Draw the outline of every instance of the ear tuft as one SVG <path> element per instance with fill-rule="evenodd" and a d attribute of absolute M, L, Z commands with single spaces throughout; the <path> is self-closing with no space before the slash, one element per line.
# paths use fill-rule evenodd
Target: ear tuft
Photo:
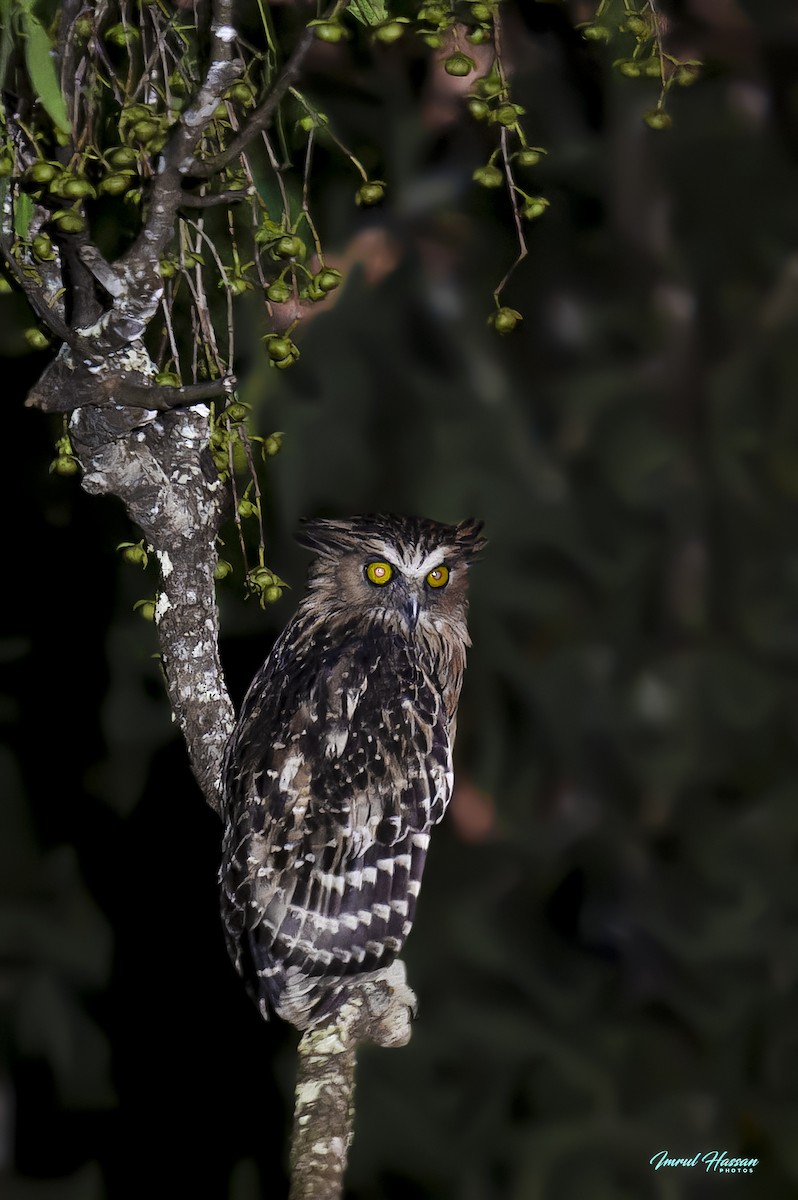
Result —
<path fill-rule="evenodd" d="M 480 535 L 484 526 L 484 521 L 474 518 L 469 518 L 456 525 L 456 538 L 457 544 L 466 557 L 470 559 L 480 553 L 487 545 L 487 539 Z"/>

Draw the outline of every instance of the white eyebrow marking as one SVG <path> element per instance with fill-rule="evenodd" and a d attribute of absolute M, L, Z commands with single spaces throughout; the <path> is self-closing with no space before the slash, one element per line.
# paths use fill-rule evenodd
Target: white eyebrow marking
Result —
<path fill-rule="evenodd" d="M 413 578 L 423 578 L 432 570 L 445 563 L 447 551 L 451 552 L 452 548 L 443 546 L 437 548 L 423 556 L 418 548 L 411 557 L 402 558 L 397 568 L 406 576 Z M 395 565 L 396 547 L 375 541 L 373 545 L 376 553 L 381 554 L 390 564 Z"/>

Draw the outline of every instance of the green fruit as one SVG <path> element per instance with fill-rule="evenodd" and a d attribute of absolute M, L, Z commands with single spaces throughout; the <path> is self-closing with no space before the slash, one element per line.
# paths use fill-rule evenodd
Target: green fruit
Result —
<path fill-rule="evenodd" d="M 284 235 L 278 239 L 273 248 L 274 252 L 277 257 L 285 259 L 299 257 L 304 257 L 306 250 L 304 242 L 298 237 L 294 235 Z"/>
<path fill-rule="evenodd" d="M 162 279 L 167 280 L 174 277 L 178 270 L 178 264 L 170 259 L 161 259 L 159 263 L 159 272 Z"/>
<path fill-rule="evenodd" d="M 675 70 L 674 75 L 675 82 L 681 86 L 690 86 L 700 78 L 701 70 L 699 65 L 695 64 L 682 64 Z"/>
<path fill-rule="evenodd" d="M 448 16 L 447 10 L 442 4 L 436 3 L 422 6 L 417 15 L 418 21 L 435 25 L 440 24 L 446 21 Z"/>
<path fill-rule="evenodd" d="M 280 362 L 290 358 L 295 348 L 293 343 L 290 338 L 277 336 L 269 339 L 267 345 L 268 356 L 275 362 Z"/>
<path fill-rule="evenodd" d="M 494 75 L 489 75 L 481 78 L 476 82 L 475 89 L 480 96 L 486 99 L 490 99 L 499 95 L 502 91 L 502 83 L 498 76 Z"/>
<path fill-rule="evenodd" d="M 626 19 L 625 26 L 626 30 L 637 37 L 645 36 L 649 30 L 648 23 L 643 19 L 637 16 L 631 16 Z"/>
<path fill-rule="evenodd" d="M 5 154 L 0 155 L 0 178 L 7 178 L 13 173 L 14 167 L 14 161 L 12 156 Z"/>
<path fill-rule="evenodd" d="M 71 200 L 78 200 L 90 197 L 94 198 L 96 195 L 95 189 L 85 177 L 77 176 L 67 176 L 60 179 L 57 194 Z"/>
<path fill-rule="evenodd" d="M 278 279 L 273 282 L 266 290 L 266 295 L 268 299 L 274 303 L 282 304 L 288 301 L 292 294 L 292 289 L 284 280 Z"/>
<path fill-rule="evenodd" d="M 610 37 L 610 30 L 605 26 L 598 24 L 590 24 L 582 27 L 581 31 L 582 35 L 586 40 L 598 43 L 606 43 Z"/>
<path fill-rule="evenodd" d="M 472 179 L 481 186 L 487 188 L 499 188 L 503 183 L 505 178 L 503 172 L 493 164 L 490 164 L 477 168 L 473 173 Z"/>
<path fill-rule="evenodd" d="M 374 31 L 374 38 L 384 44 L 391 44 L 399 40 L 405 34 L 404 23 L 397 20 L 390 20 L 376 27 Z"/>
<path fill-rule="evenodd" d="M 542 216 L 551 203 L 545 197 L 530 197 L 525 201 L 522 211 L 523 217 L 528 220 L 534 220 Z"/>
<path fill-rule="evenodd" d="M 247 498 L 243 498 L 239 501 L 238 508 L 238 514 L 243 518 L 248 518 L 257 516 L 259 511 L 258 506 Z"/>
<path fill-rule="evenodd" d="M 642 69 L 639 63 L 632 60 L 628 60 L 618 64 L 618 72 L 628 78 L 636 78 L 640 77 L 642 73 Z"/>
<path fill-rule="evenodd" d="M 328 293 L 338 288 L 341 284 L 343 277 L 339 270 L 332 268 L 325 268 L 315 277 L 315 281 L 321 292 Z"/>
<path fill-rule="evenodd" d="M 347 37 L 346 30 L 339 23 L 331 21 L 320 21 L 313 23 L 314 34 L 318 39 L 331 44 L 338 43 Z"/>
<path fill-rule="evenodd" d="M 489 41 L 492 36 L 490 29 L 482 27 L 478 27 L 467 34 L 467 41 L 474 45 L 480 45 Z"/>
<path fill-rule="evenodd" d="M 456 77 L 465 77 L 472 73 L 476 68 L 476 64 L 473 59 L 461 52 L 455 52 L 444 61 L 444 70 L 450 75 Z"/>
<path fill-rule="evenodd" d="M 659 57 L 655 56 L 648 60 L 643 65 L 643 71 L 647 77 L 660 79 L 662 76 L 662 66 Z"/>
<path fill-rule="evenodd" d="M 255 100 L 255 92 L 253 86 L 243 81 L 239 81 L 226 90 L 225 97 L 241 105 L 249 106 L 253 104 Z"/>
<path fill-rule="evenodd" d="M 68 477 L 76 475 L 80 469 L 79 464 L 75 458 L 64 455 L 60 455 L 50 464 L 50 471 L 53 473 L 63 477 Z"/>
<path fill-rule="evenodd" d="M 118 146 L 107 154 L 107 160 L 110 165 L 116 168 L 133 168 L 138 164 L 139 154 L 134 148 L 127 146 Z"/>
<path fill-rule="evenodd" d="M 42 330 L 36 327 L 30 327 L 24 331 L 24 336 L 27 343 L 33 350 L 42 350 L 46 348 L 50 345 L 50 340 Z"/>
<path fill-rule="evenodd" d="M 492 12 L 490 6 L 481 2 L 472 3 L 471 10 L 471 14 L 474 19 L 479 21 L 486 22 L 490 20 L 492 16 Z"/>
<path fill-rule="evenodd" d="M 523 111 L 522 107 L 508 103 L 499 106 L 495 113 L 495 120 L 505 127 L 511 127 L 517 124 L 518 117 Z"/>
<path fill-rule="evenodd" d="M 264 453 L 269 457 L 273 457 L 280 451 L 282 443 L 282 433 L 274 433 L 265 439 L 263 446 Z"/>
<path fill-rule="evenodd" d="M 485 120 L 490 114 L 490 106 L 483 100 L 472 96 L 468 101 L 468 111 L 473 118 L 479 120 Z"/>
<path fill-rule="evenodd" d="M 444 39 L 440 34 L 425 32 L 421 35 L 426 45 L 435 50 L 442 48 Z"/>
<path fill-rule="evenodd" d="M 182 381 L 180 377 L 176 372 L 162 371 L 155 375 L 155 382 L 162 386 L 167 386 L 177 388 L 182 386 Z"/>
<path fill-rule="evenodd" d="M 260 590 L 274 585 L 274 577 L 265 567 L 259 567 L 251 570 L 248 574 L 248 579 L 252 586 Z"/>
<path fill-rule="evenodd" d="M 232 565 L 227 560 L 219 559 L 214 570 L 214 579 L 218 581 L 223 580 L 232 573 L 233 569 Z"/>
<path fill-rule="evenodd" d="M 131 170 L 126 172 L 115 172 L 104 177 L 100 183 L 98 189 L 101 194 L 113 196 L 119 196 L 125 194 L 133 184 L 135 176 Z"/>
<path fill-rule="evenodd" d="M 517 328 L 518 324 L 523 320 L 522 315 L 517 311 L 507 307 L 500 307 L 490 320 L 497 332 L 503 335 L 508 334 Z"/>
<path fill-rule="evenodd" d="M 273 603 L 279 600 L 282 594 L 282 590 L 279 586 L 273 585 L 266 588 L 263 593 L 263 598 L 266 603 Z"/>
<path fill-rule="evenodd" d="M 540 161 L 542 153 L 539 149 L 525 147 L 515 155 L 515 160 L 519 166 L 526 168 L 536 166 Z"/>
<path fill-rule="evenodd" d="M 137 566 L 146 567 L 148 563 L 148 556 L 142 544 L 130 545 L 125 547 L 122 552 L 122 560 L 129 564 Z"/>
<path fill-rule="evenodd" d="M 22 176 L 23 185 L 30 186 L 47 186 L 62 173 L 62 169 L 59 165 L 48 162 L 39 161 L 26 169 Z"/>
<path fill-rule="evenodd" d="M 134 605 L 134 609 L 145 621 L 155 621 L 156 607 L 154 601 L 139 601 Z"/>
<path fill-rule="evenodd" d="M 160 124 L 155 120 L 144 118 L 134 122 L 130 129 L 131 136 L 137 141 L 143 144 L 150 142 L 160 133 Z"/>
<path fill-rule="evenodd" d="M 233 422 L 240 422 L 246 419 L 248 412 L 248 406 L 238 401 L 233 401 L 224 411 L 223 415 Z"/>
<path fill-rule="evenodd" d="M 385 193 L 385 189 L 383 184 L 379 182 L 368 182 L 361 185 L 356 194 L 356 204 L 363 206 L 368 206 L 376 204 L 383 200 Z"/>
<path fill-rule="evenodd" d="M 34 255 L 39 261 L 46 262 L 55 260 L 56 253 L 51 240 L 48 234 L 43 232 L 36 235 L 32 242 L 32 250 Z"/>
<path fill-rule="evenodd" d="M 0 276 L 0 295 L 12 294 L 14 289 L 10 281 L 4 276 Z"/>
<path fill-rule="evenodd" d="M 314 279 L 311 279 L 309 283 L 302 289 L 301 294 L 302 298 L 314 302 L 320 302 L 326 298 L 326 294 L 318 285 Z"/>
<path fill-rule="evenodd" d="M 658 130 L 664 130 L 669 128 L 672 124 L 672 119 L 669 114 L 659 109 L 656 109 L 644 114 L 643 120 L 651 129 Z"/>
<path fill-rule="evenodd" d="M 93 23 L 91 18 L 87 16 L 81 16 L 74 22 L 73 29 L 75 37 L 80 40 L 85 41 L 90 36 L 93 31 Z"/>
<path fill-rule="evenodd" d="M 56 226 L 60 232 L 67 234 L 77 234 L 83 232 L 86 227 L 86 222 L 77 212 L 70 210 L 62 210 L 55 214 L 53 219 Z"/>

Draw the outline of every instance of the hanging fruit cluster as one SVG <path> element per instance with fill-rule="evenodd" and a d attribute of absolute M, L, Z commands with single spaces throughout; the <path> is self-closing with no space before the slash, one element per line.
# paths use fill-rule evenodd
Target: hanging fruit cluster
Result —
<path fill-rule="evenodd" d="M 624 78 L 654 82 L 658 90 L 656 101 L 643 115 L 643 120 L 653 130 L 665 130 L 672 124 L 672 118 L 666 107 L 667 97 L 672 88 L 690 86 L 699 78 L 702 64 L 698 60 L 680 58 L 666 51 L 668 23 L 652 0 L 600 0 L 593 19 L 580 26 L 582 36 L 589 42 L 600 45 L 608 43 L 618 55 L 613 62 L 614 69 Z"/>

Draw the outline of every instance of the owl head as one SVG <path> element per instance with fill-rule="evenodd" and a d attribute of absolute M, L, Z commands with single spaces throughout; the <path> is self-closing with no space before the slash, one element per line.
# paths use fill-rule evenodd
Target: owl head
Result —
<path fill-rule="evenodd" d="M 373 619 L 387 629 L 408 634 L 440 633 L 449 630 L 466 640 L 467 576 L 470 561 L 487 543 L 481 536 L 482 522 L 470 518 L 457 525 L 447 525 L 426 519 L 396 515 L 362 515 L 345 520 L 323 519 L 304 522 L 298 538 L 301 545 L 318 552 L 309 574 L 308 602 L 327 605 L 337 613 Z"/>

